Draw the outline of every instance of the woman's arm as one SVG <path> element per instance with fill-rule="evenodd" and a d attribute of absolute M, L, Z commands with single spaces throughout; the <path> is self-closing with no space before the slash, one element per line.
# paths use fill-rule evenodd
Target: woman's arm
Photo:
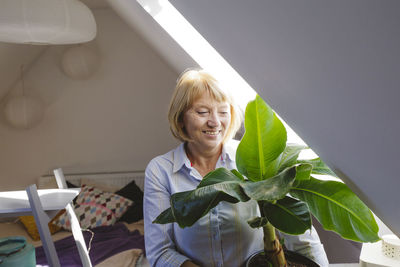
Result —
<path fill-rule="evenodd" d="M 162 167 L 158 161 L 153 159 L 146 168 L 145 175 L 144 200 L 144 216 L 146 256 L 151 266 L 172 267 L 180 267 L 185 261 L 185 264 L 190 264 L 189 259 L 176 251 L 176 247 L 174 243 L 173 230 L 173 224 L 153 224 L 152 222 L 161 212 L 170 207 L 170 195 L 168 183 L 169 175 Z"/>

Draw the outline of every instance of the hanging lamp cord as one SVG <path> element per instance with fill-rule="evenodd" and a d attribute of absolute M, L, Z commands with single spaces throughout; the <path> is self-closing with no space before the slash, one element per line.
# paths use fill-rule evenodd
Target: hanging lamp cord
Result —
<path fill-rule="evenodd" d="M 24 65 L 21 65 L 20 71 L 21 77 L 22 94 L 23 97 L 25 94 L 24 78 Z"/>

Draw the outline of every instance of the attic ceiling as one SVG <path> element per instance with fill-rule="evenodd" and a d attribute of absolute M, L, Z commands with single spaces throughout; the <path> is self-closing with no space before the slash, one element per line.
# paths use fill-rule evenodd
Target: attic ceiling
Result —
<path fill-rule="evenodd" d="M 398 203 L 398 196 L 400 185 L 397 168 L 398 164 L 398 141 L 400 129 L 399 85 L 400 81 L 400 36 L 399 1 L 352 0 L 348 1 L 293 1 L 289 0 L 273 1 L 240 1 L 222 0 L 218 1 L 172 0 L 170 1 L 193 25 L 281 116 L 324 161 L 358 194 L 392 231 L 400 235 L 400 209 Z"/>

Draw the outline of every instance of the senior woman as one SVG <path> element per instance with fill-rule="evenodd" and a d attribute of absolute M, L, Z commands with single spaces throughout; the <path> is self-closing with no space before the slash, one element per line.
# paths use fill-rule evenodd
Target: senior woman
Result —
<path fill-rule="evenodd" d="M 245 222 L 250 218 L 258 216 L 257 202 L 251 201 L 234 204 L 221 202 L 206 215 L 197 221 L 193 226 L 182 229 L 176 223 L 170 224 L 152 224 L 152 222 L 161 212 L 170 207 L 170 198 L 172 194 L 195 189 L 202 179 L 207 173 L 220 167 L 224 167 L 228 169 L 236 169 L 235 158 L 236 145 L 231 139 L 239 127 L 241 122 L 239 113 L 231 97 L 221 89 L 215 78 L 203 70 L 188 70 L 182 74 L 177 83 L 170 105 L 168 117 L 172 134 L 182 142 L 178 147 L 150 161 L 145 172 L 144 213 L 146 256 L 152 266 L 227 266 L 232 267 L 241 266 L 250 255 L 263 249 L 263 234 L 262 229 L 253 229 Z M 296 238 L 288 236 L 290 242 L 289 247 L 315 259 L 319 259 L 321 265 L 327 264 L 326 256 L 317 234 L 313 231 Z"/>

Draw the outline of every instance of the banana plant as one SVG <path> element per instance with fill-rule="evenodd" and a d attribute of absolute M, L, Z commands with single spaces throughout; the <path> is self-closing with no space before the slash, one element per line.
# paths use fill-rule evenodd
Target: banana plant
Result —
<path fill-rule="evenodd" d="M 248 224 L 254 228 L 262 227 L 264 235 L 264 250 L 269 262 L 275 267 L 286 266 L 286 260 L 275 229 L 288 234 L 299 235 L 310 229 L 312 224 L 311 215 L 315 217 L 326 230 L 332 230 L 345 239 L 361 242 L 374 242 L 379 240 L 378 233 L 378 227 L 371 211 L 344 183 L 330 180 L 320 180 L 314 177 L 315 174 L 337 176 L 318 158 L 307 160 L 299 160 L 298 156 L 305 147 L 301 145 L 287 144 L 287 135 L 285 127 L 273 111 L 263 100 L 259 95 L 247 105 L 245 115 L 245 133 L 236 151 L 236 158 L 237 170 L 228 170 L 224 168 L 219 168 L 207 174 L 202 180 L 196 189 L 172 194 L 170 202 L 172 206 L 160 214 L 153 223 L 162 224 L 176 222 L 182 228 L 191 226 L 199 219 L 205 215 L 221 201 L 226 201 L 232 203 L 245 202 L 252 199 L 257 201 L 261 216 L 247 219 Z"/>

